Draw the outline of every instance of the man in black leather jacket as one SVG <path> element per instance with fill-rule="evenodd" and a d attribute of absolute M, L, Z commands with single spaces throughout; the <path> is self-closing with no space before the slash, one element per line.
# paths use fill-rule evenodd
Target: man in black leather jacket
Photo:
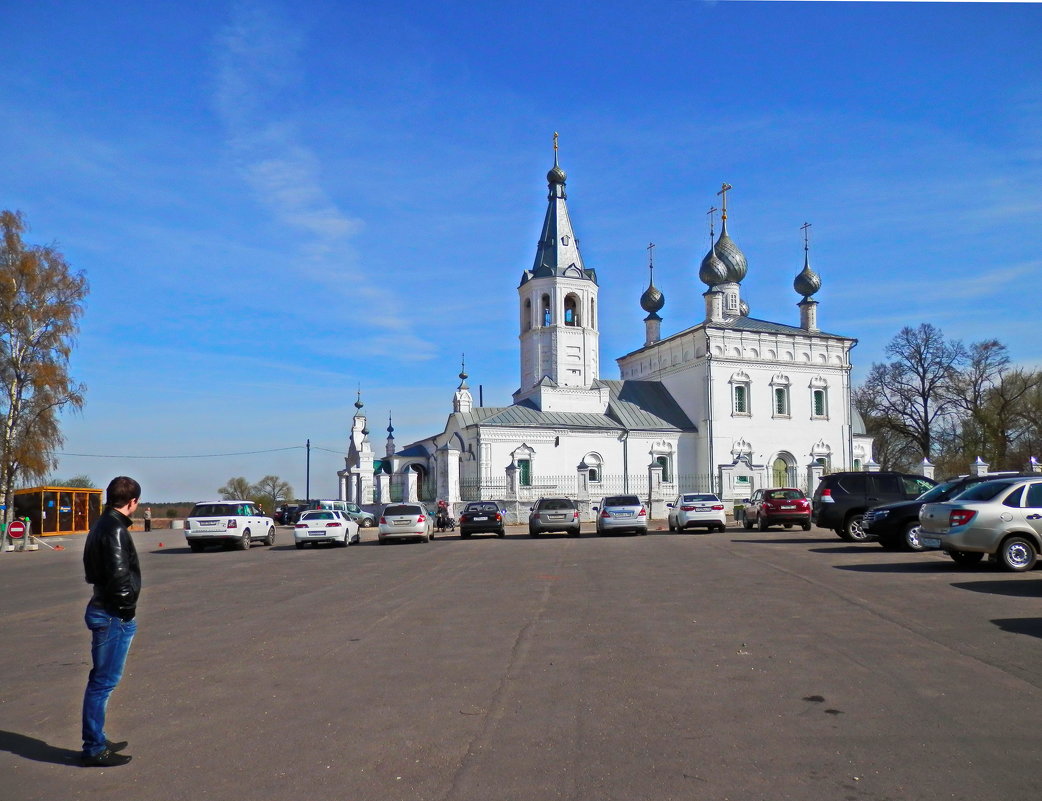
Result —
<path fill-rule="evenodd" d="M 87 536 L 83 557 L 86 581 L 93 586 L 93 595 L 86 609 L 85 621 L 92 634 L 92 665 L 84 697 L 82 722 L 83 744 L 82 765 L 97 767 L 112 767 L 125 764 L 132 759 L 129 755 L 119 753 L 128 743 L 109 741 L 104 731 L 105 715 L 109 697 L 121 679 L 127 655 L 137 627 L 136 608 L 141 585 L 140 567 L 135 547 L 130 535 L 131 517 L 138 505 L 141 489 L 137 481 L 124 475 L 112 480 L 107 488 L 105 508 Z"/>

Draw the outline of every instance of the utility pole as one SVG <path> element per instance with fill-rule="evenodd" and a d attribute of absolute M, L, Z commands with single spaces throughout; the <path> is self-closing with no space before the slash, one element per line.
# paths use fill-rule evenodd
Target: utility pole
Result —
<path fill-rule="evenodd" d="M 308 438 L 306 442 L 306 500 L 309 506 L 310 504 L 310 439 Z"/>

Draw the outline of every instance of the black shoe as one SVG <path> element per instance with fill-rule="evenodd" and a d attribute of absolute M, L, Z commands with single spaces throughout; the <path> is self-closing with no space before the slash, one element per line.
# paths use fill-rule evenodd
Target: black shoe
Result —
<path fill-rule="evenodd" d="M 122 741 L 114 742 L 106 739 L 106 748 L 110 751 L 117 753 L 123 751 L 128 745 L 128 741 Z"/>
<path fill-rule="evenodd" d="M 106 749 L 99 753 L 94 755 L 84 755 L 81 759 L 81 764 L 85 767 L 114 767 L 124 765 L 131 762 L 132 756 L 115 753 L 107 747 Z"/>

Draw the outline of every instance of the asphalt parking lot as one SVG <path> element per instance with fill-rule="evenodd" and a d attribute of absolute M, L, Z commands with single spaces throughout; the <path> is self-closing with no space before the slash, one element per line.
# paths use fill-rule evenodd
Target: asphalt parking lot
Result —
<path fill-rule="evenodd" d="M 4 611 L 0 633 L 0 800 L 170 801 L 243 799 L 504 801 L 718 799 L 949 799 L 1037 800 L 1042 792 L 1042 571 L 1008 575 L 986 566 L 964 572 L 940 554 L 888 553 L 872 544 L 854 545 L 816 528 L 746 532 L 733 526 L 724 534 L 652 532 L 648 537 L 530 537 L 516 526 L 504 538 L 448 535 L 429 544 L 364 542 L 352 547 L 294 549 L 289 529 L 280 529 L 277 546 L 191 554 L 179 531 L 135 532 L 144 578 L 138 630 L 123 681 L 110 702 L 108 734 L 131 742 L 132 764 L 108 770 L 78 768 L 79 708 L 89 663 L 89 637 L 81 618 L 89 592 L 80 568 L 81 540 L 65 539 L 63 551 L 0 555 Z"/>

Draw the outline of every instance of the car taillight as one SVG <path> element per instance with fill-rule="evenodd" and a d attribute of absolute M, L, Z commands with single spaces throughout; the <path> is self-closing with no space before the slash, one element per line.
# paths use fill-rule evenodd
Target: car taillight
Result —
<path fill-rule="evenodd" d="M 970 522 L 976 515 L 976 510 L 960 509 L 951 511 L 949 519 L 949 526 L 952 527 L 964 525 Z"/>
<path fill-rule="evenodd" d="M 421 514 L 421 515 L 418 516 L 417 523 L 421 523 L 425 522 L 425 516 Z"/>
<path fill-rule="evenodd" d="M 228 529 L 237 528 L 237 522 L 234 518 L 228 521 L 227 527 Z"/>
<path fill-rule="evenodd" d="M 603 518 L 609 518 L 610 514 L 607 510 L 603 510 L 600 516 Z"/>
<path fill-rule="evenodd" d="M 579 518 L 579 514 L 578 510 L 575 510 L 573 514 L 573 520 L 578 520 Z"/>
<path fill-rule="evenodd" d="M 724 510 L 725 507 L 721 504 L 719 505 L 713 505 L 711 509 L 717 511 Z"/>
<path fill-rule="evenodd" d="M 695 506 L 681 506 L 681 511 L 690 512 L 695 510 Z"/>
<path fill-rule="evenodd" d="M 502 520 L 502 515 L 499 513 L 497 513 L 496 516 L 496 521 L 499 522 Z"/>
<path fill-rule="evenodd" d="M 335 521 L 331 522 L 327 522 L 326 527 L 339 527 L 340 523 Z"/>
<path fill-rule="evenodd" d="M 305 523 L 297 523 L 294 528 L 301 528 L 305 529 L 309 526 Z"/>
<path fill-rule="evenodd" d="M 637 516 L 646 516 L 647 514 L 646 510 L 643 506 Z"/>
<path fill-rule="evenodd" d="M 386 522 L 385 517 L 381 516 L 379 519 L 379 525 L 386 525 Z"/>

